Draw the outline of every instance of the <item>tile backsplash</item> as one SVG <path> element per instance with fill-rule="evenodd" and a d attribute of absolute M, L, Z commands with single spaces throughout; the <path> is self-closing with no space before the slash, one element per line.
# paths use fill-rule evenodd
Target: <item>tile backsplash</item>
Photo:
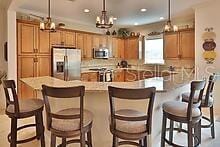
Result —
<path fill-rule="evenodd" d="M 170 66 L 171 66 L 175 68 L 175 71 L 179 71 L 183 68 L 191 70 L 194 69 L 195 64 L 194 60 L 166 60 L 164 65 L 145 64 L 144 64 L 143 60 L 127 60 L 129 65 L 132 67 L 130 68 L 136 68 L 150 70 L 155 70 L 156 67 L 158 71 L 159 70 L 168 70 Z M 81 66 L 82 70 L 86 70 L 90 68 L 94 68 L 105 67 L 113 69 L 116 68 L 117 64 L 121 62 L 121 59 L 117 59 L 111 58 L 107 60 L 105 59 L 100 59 L 84 60 L 82 61 Z"/>

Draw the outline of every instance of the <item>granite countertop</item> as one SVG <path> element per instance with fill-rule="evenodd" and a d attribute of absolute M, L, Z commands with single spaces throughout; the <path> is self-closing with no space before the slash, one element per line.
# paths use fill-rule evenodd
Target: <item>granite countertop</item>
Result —
<path fill-rule="evenodd" d="M 188 84 L 194 79 L 194 75 L 193 74 L 189 76 L 189 75 L 176 74 L 172 74 L 172 75 L 164 77 L 156 77 L 138 81 L 128 82 L 85 82 L 77 80 L 73 81 L 65 81 L 52 77 L 48 76 L 40 77 L 29 78 L 25 78 L 19 79 L 23 82 L 34 89 L 35 90 L 41 90 L 41 86 L 44 84 L 49 86 L 60 87 L 67 87 L 83 85 L 85 86 L 86 91 L 97 91 L 95 92 L 102 91 L 106 91 L 108 90 L 108 86 L 112 86 L 124 88 L 143 88 L 155 86 L 157 90 L 157 92 L 166 92 Z"/>

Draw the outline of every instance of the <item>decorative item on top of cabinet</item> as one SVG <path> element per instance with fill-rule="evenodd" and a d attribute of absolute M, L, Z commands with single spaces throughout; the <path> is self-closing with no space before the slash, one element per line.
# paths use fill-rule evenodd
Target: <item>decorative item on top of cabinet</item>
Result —
<path fill-rule="evenodd" d="M 164 50 L 165 58 L 168 59 L 192 59 L 192 61 L 195 57 L 195 33 L 193 29 L 184 29 L 186 30 L 181 30 L 177 32 L 167 33 L 164 34 Z"/>

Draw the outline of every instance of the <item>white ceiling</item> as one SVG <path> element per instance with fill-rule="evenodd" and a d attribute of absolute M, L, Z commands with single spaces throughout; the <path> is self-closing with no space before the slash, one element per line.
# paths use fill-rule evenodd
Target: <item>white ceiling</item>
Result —
<path fill-rule="evenodd" d="M 138 25 L 147 24 L 160 21 L 158 18 L 163 17 L 167 18 L 167 0 L 106 0 L 107 4 L 107 11 L 109 16 L 113 16 L 119 19 L 114 23 L 118 26 L 122 26 L 127 27 L 134 25 L 135 21 Z M 84 24 L 93 25 L 95 24 L 96 15 L 100 15 L 102 8 L 102 0 L 51 0 L 52 4 L 52 16 L 60 18 L 64 18 L 76 22 Z M 172 17 L 193 15 L 193 11 L 192 7 L 203 2 L 212 0 L 172 0 Z M 31 11 L 39 14 L 47 14 L 47 0 L 14 0 L 16 7 L 16 9 L 20 10 Z M 86 8 L 90 9 L 90 13 L 85 13 L 82 11 Z M 145 12 L 140 12 L 140 8 L 145 8 L 148 10 Z"/>

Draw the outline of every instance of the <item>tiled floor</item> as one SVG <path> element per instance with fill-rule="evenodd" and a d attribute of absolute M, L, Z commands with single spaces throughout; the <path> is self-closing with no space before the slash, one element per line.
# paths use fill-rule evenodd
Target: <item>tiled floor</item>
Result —
<path fill-rule="evenodd" d="M 220 147 L 220 138 L 219 140 L 220 132 L 220 119 L 218 118 L 217 118 L 215 130 L 216 130 L 216 139 L 211 139 L 210 134 L 210 130 L 208 129 L 202 129 L 202 143 L 201 147 Z M 10 129 L 10 121 L 8 117 L 1 112 L 0 115 L 0 147 L 8 147 L 9 145 L 6 137 Z M 186 135 L 184 134 L 177 134 L 175 137 L 175 139 L 177 143 L 186 144 Z M 25 132 L 21 132 L 19 133 L 19 137 L 27 137 L 33 135 L 34 135 L 35 130 L 33 129 L 26 129 Z M 38 141 L 32 141 L 32 142 L 20 145 L 18 146 L 21 147 L 40 147 L 40 142 Z M 50 134 L 47 130 L 45 134 L 46 142 L 46 146 L 49 147 L 50 139 Z M 19 123 L 27 123 L 32 121 L 32 119 L 26 119 Z M 159 140 L 157 145 L 153 145 L 153 147 L 159 147 L 160 145 Z M 78 147 L 78 145 L 68 145 L 71 147 Z M 104 145 L 101 147 L 107 147 L 110 145 Z M 125 147 L 127 147 L 126 145 Z"/>

